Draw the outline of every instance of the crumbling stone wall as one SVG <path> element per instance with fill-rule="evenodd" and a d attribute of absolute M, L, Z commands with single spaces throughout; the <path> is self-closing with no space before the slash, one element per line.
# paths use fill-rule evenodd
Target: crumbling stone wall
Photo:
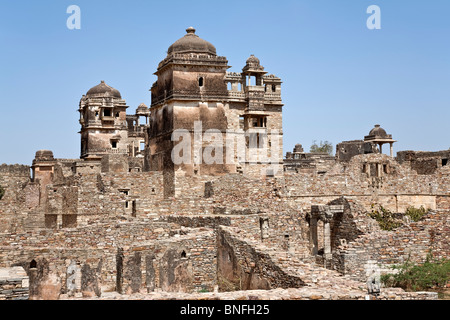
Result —
<path fill-rule="evenodd" d="M 364 266 L 370 259 L 385 267 L 394 264 L 401 264 L 409 258 L 414 262 L 421 262 L 425 261 L 427 254 L 432 253 L 434 257 L 439 258 L 449 257 L 450 253 L 450 230 L 449 228 L 450 216 L 448 212 L 442 212 L 440 213 L 430 213 L 422 220 L 405 225 L 392 231 L 376 230 L 362 235 L 353 241 L 339 247 L 333 254 L 333 264 L 335 269 L 344 274 L 347 274 L 356 279 L 365 281 L 365 271 Z"/>
<path fill-rule="evenodd" d="M 87 297 L 101 294 L 101 289 L 128 292 L 150 291 L 160 288 L 170 291 L 192 292 L 202 290 L 212 291 L 216 283 L 216 237 L 212 229 L 181 229 L 176 224 L 159 222 L 135 223 L 116 221 L 112 219 L 109 222 L 71 229 L 45 230 L 12 235 L 0 234 L 0 267 L 8 267 L 12 265 L 22 266 L 30 277 L 30 296 L 38 300 L 45 296 L 56 300 L 60 294 L 82 294 Z M 122 251 L 122 267 L 119 271 L 118 248 Z M 186 265 L 190 271 L 185 273 Z"/>
<path fill-rule="evenodd" d="M 13 267 L 11 268 L 0 268 L 0 300 L 27 300 L 29 296 L 29 279 L 26 273 L 23 268 L 19 267 Z"/>
<path fill-rule="evenodd" d="M 55 227 L 61 226 L 72 227 L 78 225 L 86 225 L 97 219 L 103 219 L 109 216 L 137 217 L 155 213 L 155 204 L 163 198 L 162 174 L 158 172 L 110 172 L 106 173 L 99 173 L 83 174 L 58 185 L 55 184 L 48 186 L 48 201 L 45 212 L 48 215 L 56 215 L 59 222 L 66 219 L 67 223 L 57 222 Z"/>
<path fill-rule="evenodd" d="M 409 166 L 414 170 L 420 175 L 431 175 L 436 173 L 439 168 L 450 165 L 450 150 L 446 150 L 434 152 L 413 151 L 407 150 L 409 151 L 402 151 L 398 152 L 396 158 L 399 163 L 404 163 Z"/>
<path fill-rule="evenodd" d="M 217 250 L 218 267 L 219 289 L 225 290 L 229 290 L 233 287 L 237 289 L 246 290 L 258 289 L 287 288 L 300 287 L 306 284 L 297 276 L 288 274 L 273 261 L 270 256 L 234 236 L 232 230 L 228 227 L 220 226 L 218 234 L 218 252 Z"/>
<path fill-rule="evenodd" d="M 196 292 L 202 290 L 213 291 L 216 281 L 216 238 L 213 230 L 201 229 L 190 234 L 185 231 L 170 239 L 140 245 L 127 249 L 120 249 L 121 262 L 117 266 L 123 276 L 119 279 L 121 291 L 125 293 L 150 292 L 157 288 L 169 292 Z"/>
<path fill-rule="evenodd" d="M 370 142 L 366 142 L 362 140 L 354 140 L 350 141 L 344 141 L 336 145 L 336 161 L 348 161 L 354 156 L 362 154 L 379 153 L 378 146 L 374 143 Z"/>
<path fill-rule="evenodd" d="M 0 232 L 14 232 L 23 230 L 24 220 L 26 217 L 23 213 L 31 210 L 39 204 L 39 186 L 31 182 L 30 170 L 30 166 L 20 165 L 10 165 L 2 164 L 0 167 L 0 185 L 5 191 L 4 195 L 0 201 Z"/>
<path fill-rule="evenodd" d="M 305 210 L 313 204 L 325 204 L 332 200 L 341 196 L 358 201 L 369 211 L 372 204 L 380 204 L 394 212 L 404 212 L 408 206 L 420 207 L 422 205 L 431 209 L 446 209 L 446 207 L 436 207 L 437 203 L 441 205 L 447 203 L 441 199 L 450 196 L 449 188 L 450 178 L 450 167 L 446 166 L 438 169 L 434 175 L 418 175 L 416 171 L 412 170 L 407 165 L 401 165 L 389 156 L 382 154 L 355 155 L 349 162 L 336 163 L 334 167 L 324 175 L 310 174 L 300 174 L 286 173 L 284 177 L 285 185 L 283 195 L 288 204 L 292 206 L 298 206 Z M 441 197 L 438 203 L 437 197 Z"/>
<path fill-rule="evenodd" d="M 344 210 L 343 214 L 337 214 L 331 222 L 331 249 L 334 250 L 341 246 L 356 240 L 359 237 L 365 234 L 380 230 L 378 223 L 373 219 L 369 217 L 367 212 L 360 204 L 342 197 L 327 203 L 330 205 L 344 205 Z"/>

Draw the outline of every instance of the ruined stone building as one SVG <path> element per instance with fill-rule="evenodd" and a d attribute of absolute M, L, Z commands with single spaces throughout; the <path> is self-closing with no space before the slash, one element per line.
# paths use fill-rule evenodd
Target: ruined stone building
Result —
<path fill-rule="evenodd" d="M 296 144 L 292 152 L 286 152 L 286 156 L 284 160 L 283 166 L 285 171 L 306 172 L 316 172 L 319 174 L 324 174 L 334 165 L 335 161 L 335 157 L 330 155 L 325 152 L 311 152 L 309 153 L 305 152 L 301 144 Z"/>
<path fill-rule="evenodd" d="M 169 47 L 166 58 L 157 65 L 149 106 L 142 103 L 131 113 L 120 92 L 103 81 L 86 92 L 79 101 L 81 150 L 79 159 L 60 159 L 50 150 L 38 150 L 31 165 L 0 165 L 0 186 L 5 190 L 0 205 L 0 299 L 20 298 L 43 299 L 104 297 L 114 293 L 130 297 L 193 297 L 200 292 L 216 292 L 222 298 L 249 297 L 249 290 L 264 289 L 263 297 L 295 299 L 364 299 L 368 293 L 366 286 L 368 272 L 375 266 L 382 271 L 409 258 L 421 263 L 431 251 L 434 257 L 449 257 L 450 168 L 448 151 L 432 152 L 399 151 L 396 158 L 379 152 L 384 143 L 394 144 L 395 140 L 378 126 L 363 140 L 348 141 L 337 145 L 336 156 L 307 154 L 299 144 L 283 160 L 281 79 L 266 72 L 259 59 L 252 55 L 245 61 L 241 72 L 230 72 L 226 57 L 217 55 L 216 47 L 198 36 L 193 28 L 188 28 L 186 34 Z M 410 206 L 430 208 L 429 213 L 419 222 L 406 221 L 393 231 L 383 230 L 368 214 L 376 204 L 396 213 L 403 213 Z M 378 299 L 436 299 L 432 293 L 410 293 L 398 289 L 382 288 Z M 14 273 L 18 282 L 9 281 Z M 177 155 L 182 161 L 174 161 Z"/>

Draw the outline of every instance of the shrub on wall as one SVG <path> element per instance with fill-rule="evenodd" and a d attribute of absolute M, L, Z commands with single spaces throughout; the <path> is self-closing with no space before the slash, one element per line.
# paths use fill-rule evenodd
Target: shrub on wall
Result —
<path fill-rule="evenodd" d="M 409 206 L 404 214 L 410 217 L 412 221 L 416 222 L 420 220 L 425 215 L 430 211 L 422 206 L 418 209 L 412 206 Z"/>
<path fill-rule="evenodd" d="M 402 221 L 399 220 L 395 218 L 393 213 L 390 210 L 386 209 L 380 205 L 378 208 L 375 208 L 375 205 L 372 205 L 372 212 L 369 213 L 369 216 L 377 221 L 380 226 L 381 229 L 385 230 L 390 231 L 402 225 Z"/>
<path fill-rule="evenodd" d="M 399 273 L 382 275 L 381 280 L 386 287 L 400 287 L 408 291 L 420 291 L 432 289 L 443 289 L 450 280 L 450 260 L 446 259 L 439 260 L 431 258 L 429 254 L 426 260 L 423 264 L 418 264 L 410 262 L 409 257 L 406 262 L 401 265 L 393 266 L 393 270 L 398 270 Z"/>

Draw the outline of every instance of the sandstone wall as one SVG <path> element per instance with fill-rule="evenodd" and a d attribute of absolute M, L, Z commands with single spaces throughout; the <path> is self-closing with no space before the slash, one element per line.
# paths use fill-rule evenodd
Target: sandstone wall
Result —
<path fill-rule="evenodd" d="M 298 276 L 286 273 L 278 264 L 274 262 L 270 256 L 257 248 L 237 238 L 229 227 L 220 227 L 218 235 L 218 249 L 217 253 L 219 285 L 219 289 L 228 291 L 233 287 L 239 290 L 282 288 L 302 287 L 305 283 Z"/>
<path fill-rule="evenodd" d="M 338 163 L 324 175 L 312 174 L 302 174 L 286 173 L 284 177 L 285 186 L 282 194 L 291 206 L 298 206 L 306 210 L 312 204 L 324 204 L 340 196 L 356 200 L 364 205 L 365 209 L 370 210 L 372 204 L 377 202 L 393 212 L 404 212 L 408 206 L 423 207 L 434 209 L 448 209 L 448 198 L 450 194 L 450 167 L 446 166 L 437 169 L 435 175 L 420 175 L 406 165 L 402 165 L 386 155 L 382 154 L 373 154 L 369 155 L 361 155 L 353 157 L 349 163 Z"/>
<path fill-rule="evenodd" d="M 53 230 L 49 229 L 33 232 L 0 235 L 0 267 L 8 267 L 14 265 L 22 266 L 30 276 L 30 295 L 38 298 L 42 296 L 49 281 L 52 283 L 53 297 L 71 292 L 82 292 L 87 296 L 100 294 L 102 286 L 105 290 L 119 290 L 123 292 L 136 292 L 159 288 L 168 291 L 192 292 L 202 290 L 212 291 L 216 283 L 216 237 L 212 229 L 180 229 L 178 225 L 159 222 L 143 223 L 116 221 L 112 220 L 108 223 L 70 229 Z M 80 281 L 78 287 L 71 288 L 68 281 L 71 277 Z M 119 269 L 118 251 L 122 252 L 122 264 Z M 69 272 L 71 268 L 79 271 L 78 278 Z M 117 274 L 122 275 L 118 281 Z M 52 277 L 59 280 L 50 281 Z M 154 277 L 149 276 L 153 272 Z"/>
<path fill-rule="evenodd" d="M 357 238 L 352 242 L 339 247 L 333 254 L 333 262 L 334 268 L 344 274 L 348 274 L 352 277 L 359 280 L 364 281 L 366 276 L 364 266 L 369 260 L 375 261 L 386 269 L 387 266 L 394 264 L 400 264 L 404 262 L 409 258 L 413 261 L 421 263 L 426 260 L 427 255 L 431 252 L 435 258 L 441 259 L 450 255 L 450 216 L 448 212 L 431 213 L 425 217 L 425 219 L 418 222 L 414 222 L 391 231 L 377 230 L 373 230 Z"/>
<path fill-rule="evenodd" d="M 11 268 L 0 268 L 0 300 L 24 300 L 28 299 L 29 293 L 29 281 L 28 277 L 22 267 L 13 267 Z"/>
<path fill-rule="evenodd" d="M 22 165 L 10 165 L 2 164 L 0 167 L 0 185 L 6 191 L 3 197 L 0 201 L 0 232 L 10 232 L 23 230 L 24 220 L 26 217 L 26 213 L 39 205 L 39 199 L 40 195 L 39 190 L 39 185 L 31 182 L 30 170 L 30 166 Z"/>

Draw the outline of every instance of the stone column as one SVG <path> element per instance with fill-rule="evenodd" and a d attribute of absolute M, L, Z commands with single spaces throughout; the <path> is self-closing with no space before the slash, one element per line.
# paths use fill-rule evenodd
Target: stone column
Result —
<path fill-rule="evenodd" d="M 263 240 L 269 238 L 269 218 L 267 217 L 260 217 L 260 224 L 261 236 L 261 240 Z"/>
<path fill-rule="evenodd" d="M 393 157 L 393 143 L 390 143 L 390 156 Z"/>
<path fill-rule="evenodd" d="M 318 245 L 317 226 L 317 217 L 315 216 L 311 216 L 310 221 L 310 242 L 313 246 L 312 251 L 313 256 L 318 254 Z"/>
<path fill-rule="evenodd" d="M 330 221 L 326 220 L 324 222 L 324 254 L 326 258 L 329 255 L 331 255 L 331 236 Z"/>
<path fill-rule="evenodd" d="M 329 207 L 326 207 L 324 212 L 322 213 L 321 217 L 324 223 L 324 267 L 329 268 L 331 267 L 332 254 L 331 245 L 332 247 L 331 240 L 331 228 L 330 224 L 332 220 L 333 216 L 333 212 L 331 211 Z"/>

